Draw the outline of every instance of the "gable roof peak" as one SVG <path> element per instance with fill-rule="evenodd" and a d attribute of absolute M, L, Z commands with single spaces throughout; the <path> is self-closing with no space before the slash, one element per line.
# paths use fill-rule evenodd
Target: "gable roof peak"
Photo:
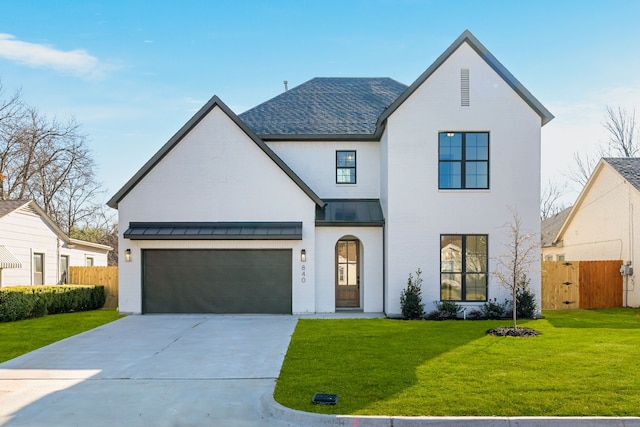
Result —
<path fill-rule="evenodd" d="M 214 109 L 218 108 L 248 136 L 277 166 L 297 184 L 300 189 L 319 206 L 325 205 L 321 198 L 297 176 L 263 141 L 215 94 L 187 123 L 180 128 L 168 142 L 164 144 L 156 154 L 144 164 L 142 168 L 106 203 L 111 208 L 117 209 L 118 204 L 160 161 Z"/>
<path fill-rule="evenodd" d="M 447 61 L 450 56 L 459 49 L 462 44 L 467 43 L 499 76 L 541 117 L 541 126 L 543 126 L 554 118 L 553 114 L 542 105 L 489 51 L 471 32 L 467 29 L 423 72 L 409 87 L 403 94 L 398 97 L 380 117 L 378 121 L 378 127 L 407 99 L 443 64 Z"/>

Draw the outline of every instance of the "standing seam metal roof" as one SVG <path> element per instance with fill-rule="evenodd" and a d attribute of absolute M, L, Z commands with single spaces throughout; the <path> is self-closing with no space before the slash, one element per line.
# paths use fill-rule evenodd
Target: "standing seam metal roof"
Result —
<path fill-rule="evenodd" d="M 316 217 L 315 224 L 318 226 L 384 226 L 384 216 L 378 199 L 324 199 L 325 207 L 316 207 Z"/>
<path fill-rule="evenodd" d="M 168 222 L 132 222 L 124 233 L 123 238 L 134 240 L 270 240 L 302 240 L 302 222 Z"/>

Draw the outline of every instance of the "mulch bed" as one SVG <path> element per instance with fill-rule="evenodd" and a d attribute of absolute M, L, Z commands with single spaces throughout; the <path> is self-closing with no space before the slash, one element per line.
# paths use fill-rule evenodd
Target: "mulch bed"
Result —
<path fill-rule="evenodd" d="M 540 332 L 534 329 L 521 327 L 517 328 L 517 330 L 512 327 L 507 327 L 503 326 L 487 331 L 488 335 L 501 336 L 528 337 L 540 335 Z"/>

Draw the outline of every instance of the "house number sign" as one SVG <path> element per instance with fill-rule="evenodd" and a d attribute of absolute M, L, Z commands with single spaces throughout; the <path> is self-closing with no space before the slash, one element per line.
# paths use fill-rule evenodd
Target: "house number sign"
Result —
<path fill-rule="evenodd" d="M 302 264 L 301 267 L 301 283 L 305 283 L 306 281 L 306 268 L 304 264 Z"/>

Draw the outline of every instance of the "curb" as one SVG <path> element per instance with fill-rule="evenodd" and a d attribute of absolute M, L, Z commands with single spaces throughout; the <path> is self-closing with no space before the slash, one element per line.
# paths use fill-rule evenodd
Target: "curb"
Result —
<path fill-rule="evenodd" d="M 260 407 L 263 414 L 267 417 L 289 426 L 320 427 L 344 426 L 361 427 L 509 427 L 597 427 L 601 426 L 620 427 L 640 427 L 640 417 L 481 417 L 421 417 L 377 416 L 327 415 L 306 412 L 288 408 L 276 402 L 272 393 L 266 393 L 261 396 Z"/>

